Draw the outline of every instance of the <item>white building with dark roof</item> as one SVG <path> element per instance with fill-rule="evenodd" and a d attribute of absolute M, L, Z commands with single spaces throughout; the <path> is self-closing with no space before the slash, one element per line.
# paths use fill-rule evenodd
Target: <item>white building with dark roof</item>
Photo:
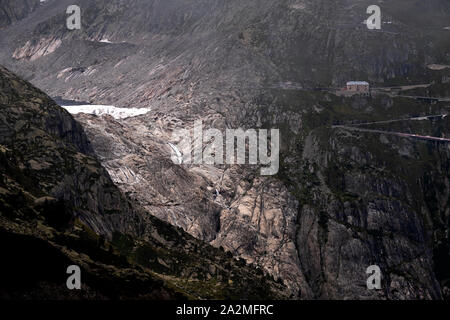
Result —
<path fill-rule="evenodd" d="M 346 87 L 347 91 L 354 92 L 354 93 L 369 94 L 370 92 L 370 85 L 368 82 L 364 81 L 349 81 L 348 83 L 347 81 Z"/>

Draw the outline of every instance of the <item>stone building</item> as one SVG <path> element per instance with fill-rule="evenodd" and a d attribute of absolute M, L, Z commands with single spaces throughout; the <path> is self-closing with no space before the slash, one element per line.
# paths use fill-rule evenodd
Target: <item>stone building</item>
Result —
<path fill-rule="evenodd" d="M 370 85 L 368 82 L 364 81 L 348 81 L 346 85 L 346 90 L 353 93 L 370 94 Z"/>

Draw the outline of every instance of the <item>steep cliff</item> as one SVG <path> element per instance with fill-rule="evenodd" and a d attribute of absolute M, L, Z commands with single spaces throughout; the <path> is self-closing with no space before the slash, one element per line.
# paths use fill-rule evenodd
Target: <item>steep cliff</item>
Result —
<path fill-rule="evenodd" d="M 71 1 L 48 1 L 47 6 L 30 15 L 14 29 L 0 30 L 0 61 L 53 96 L 125 107 L 148 107 L 151 112 L 139 117 L 118 120 L 107 116 L 77 115 L 92 143 L 92 148 L 116 185 L 148 213 L 183 229 L 199 239 L 224 248 L 280 278 L 293 298 L 448 298 L 448 187 L 448 153 L 445 146 L 406 138 L 332 127 L 436 114 L 446 115 L 449 103 L 430 104 L 412 99 L 373 94 L 371 98 L 342 98 L 313 89 L 341 87 L 347 80 L 368 80 L 374 87 L 383 86 L 436 83 L 423 94 L 448 93 L 450 46 L 448 34 L 449 2 L 444 0 L 422 1 L 335 1 L 291 0 L 207 1 L 81 0 L 82 30 L 70 32 L 65 26 L 65 10 Z M 253 166 L 175 166 L 170 159 L 172 133 L 178 129 L 191 129 L 195 120 L 202 120 L 205 126 L 223 130 L 227 128 L 281 128 L 282 160 L 280 173 L 275 177 L 261 177 Z M 428 135 L 448 136 L 448 125 L 445 119 L 436 124 L 426 120 L 379 124 L 369 128 Z M 382 292 L 370 291 L 365 288 L 366 268 L 371 264 L 379 264 L 384 274 Z M 366 8 L 377 3 L 382 9 L 383 24 L 381 31 L 370 31 L 362 23 L 367 17 Z M 444 65 L 442 71 L 429 68 L 432 64 Z M 415 174 L 404 171 L 410 166 Z M 412 92 L 422 95 L 423 89 Z"/>
<path fill-rule="evenodd" d="M 316 296 L 328 298 L 334 296 L 351 297 L 356 294 L 361 297 L 371 298 L 375 296 L 392 299 L 437 299 L 448 294 L 448 272 L 443 270 L 448 269 L 448 255 L 442 260 L 439 252 L 448 252 L 449 204 L 449 146 L 441 143 L 419 142 L 387 135 L 341 129 L 321 129 L 312 132 L 306 141 L 302 159 L 302 172 L 291 166 L 297 177 L 309 177 L 297 180 L 298 198 L 300 202 L 296 238 L 302 268 Z M 367 276 L 362 273 L 364 266 L 379 265 L 383 274 L 383 290 L 376 293 L 367 291 L 364 286 Z"/>
<path fill-rule="evenodd" d="M 2 257 L 2 281 L 1 297 L 11 299 L 61 299 L 84 298 L 103 299 L 130 298 L 153 299 L 196 298 L 254 298 L 283 297 L 282 289 L 261 271 L 233 259 L 231 255 L 196 240 L 179 229 L 173 227 L 151 216 L 130 201 L 112 182 L 109 175 L 93 155 L 91 147 L 80 125 L 64 110 L 43 93 L 0 66 L 0 236 L 3 244 Z M 71 264 L 79 265 L 83 271 L 83 290 L 74 292 L 68 290 L 65 286 L 66 269 Z"/>

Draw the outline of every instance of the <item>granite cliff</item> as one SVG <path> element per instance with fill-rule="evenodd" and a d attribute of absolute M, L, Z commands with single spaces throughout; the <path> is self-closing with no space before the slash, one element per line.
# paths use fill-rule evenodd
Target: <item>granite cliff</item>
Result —
<path fill-rule="evenodd" d="M 148 214 L 183 229 L 191 235 L 259 266 L 283 283 L 291 298 L 438 299 L 449 297 L 449 271 L 448 145 L 364 130 L 380 130 L 448 137 L 448 101 L 431 103 L 392 95 L 388 88 L 418 84 L 431 85 L 424 89 L 404 90 L 403 95 L 423 95 L 448 97 L 450 53 L 448 22 L 450 6 L 448 1 L 361 1 L 265 0 L 231 1 L 207 0 L 130 1 L 80 0 L 76 3 L 82 8 L 82 30 L 70 31 L 65 27 L 65 10 L 72 1 L 47 1 L 10 28 L 0 30 L 0 62 L 54 97 L 122 107 L 143 107 L 151 109 L 148 114 L 125 119 L 83 114 L 74 116 L 82 125 L 90 142 L 89 147 L 119 189 Z M 177 129 L 190 129 L 196 120 L 202 120 L 205 126 L 223 130 L 227 128 L 279 128 L 281 132 L 281 162 L 278 176 L 261 177 L 257 168 L 246 166 L 175 165 L 170 159 L 172 135 Z M 333 90 L 354 79 L 367 80 L 375 87 L 386 87 L 386 92 L 374 91 L 372 97 L 338 97 Z M 362 22 L 367 19 L 366 8 L 373 3 L 381 6 L 383 18 L 382 30 L 370 32 Z M 378 264 L 383 272 L 383 291 L 368 291 L 365 285 L 367 266 Z M 443 115 L 438 119 L 407 120 L 427 115 Z M 353 131 L 354 125 L 377 122 Z M 109 198 L 104 205 L 119 210 Z M 404 121 L 379 123 L 399 119 Z M 124 228 L 121 221 L 115 227 Z"/>

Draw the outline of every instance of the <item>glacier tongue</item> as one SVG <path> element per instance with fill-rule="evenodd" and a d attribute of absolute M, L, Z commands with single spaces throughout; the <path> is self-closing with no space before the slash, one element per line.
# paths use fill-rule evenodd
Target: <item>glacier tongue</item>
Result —
<path fill-rule="evenodd" d="M 110 115 L 116 119 L 123 119 L 136 116 L 146 114 L 152 110 L 149 108 L 119 108 L 114 106 L 100 105 L 76 105 L 64 106 L 64 105 L 60 107 L 62 107 L 72 114 L 84 113 L 87 114 L 93 114 L 101 116 L 106 114 Z"/>

